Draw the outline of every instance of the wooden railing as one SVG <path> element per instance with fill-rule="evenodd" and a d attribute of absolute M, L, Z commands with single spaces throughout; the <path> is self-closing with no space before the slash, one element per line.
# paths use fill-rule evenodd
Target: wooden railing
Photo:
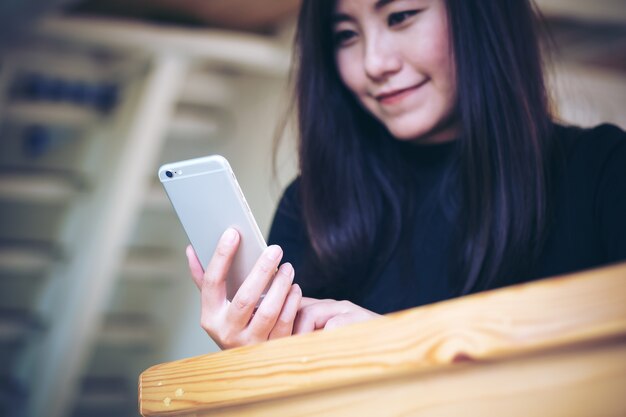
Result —
<path fill-rule="evenodd" d="M 139 405 L 142 416 L 377 416 L 568 416 L 626 416 L 626 264 L 614 266 L 482 293 L 389 315 L 370 321 L 330 331 L 321 331 L 154 366 L 144 372 L 139 380 Z"/>

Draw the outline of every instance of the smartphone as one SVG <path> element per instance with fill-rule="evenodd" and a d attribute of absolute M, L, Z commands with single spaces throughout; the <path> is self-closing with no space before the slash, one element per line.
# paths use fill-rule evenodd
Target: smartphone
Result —
<path fill-rule="evenodd" d="M 231 300 L 267 245 L 262 235 L 228 161 L 221 155 L 211 155 L 204 157 L 164 164 L 158 169 L 158 176 L 181 223 L 204 269 L 206 268 L 213 255 L 220 237 L 227 228 L 232 227 L 240 233 L 240 242 L 226 281 L 228 299 Z"/>

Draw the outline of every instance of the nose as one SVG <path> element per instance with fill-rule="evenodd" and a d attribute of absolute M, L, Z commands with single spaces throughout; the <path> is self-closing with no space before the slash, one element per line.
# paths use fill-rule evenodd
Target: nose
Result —
<path fill-rule="evenodd" d="M 384 79 L 400 70 L 402 66 L 402 59 L 396 52 L 392 44 L 386 40 L 384 36 L 377 36 L 367 40 L 364 55 L 364 69 L 368 77 L 376 81 L 384 80 Z"/>

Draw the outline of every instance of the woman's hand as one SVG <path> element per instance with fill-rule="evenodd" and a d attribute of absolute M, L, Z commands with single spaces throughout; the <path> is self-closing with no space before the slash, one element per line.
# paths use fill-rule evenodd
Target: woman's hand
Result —
<path fill-rule="evenodd" d="M 294 325 L 293 334 L 307 333 L 316 330 L 323 329 L 328 330 L 351 324 L 369 320 L 380 316 L 380 315 L 356 305 L 348 301 L 338 301 L 329 299 L 321 300 L 311 298 L 303 297 L 300 310 L 298 314 Z"/>
<path fill-rule="evenodd" d="M 231 302 L 226 297 L 226 278 L 240 240 L 239 234 L 233 229 L 228 229 L 221 238 L 211 260 L 204 273 L 200 263 L 192 247 L 188 246 L 186 252 L 192 277 L 201 294 L 201 326 L 222 349 L 231 348 L 261 342 L 267 340 L 291 335 L 295 319 L 302 297 L 301 290 L 297 284 L 292 285 L 294 274 L 293 268 L 288 262 L 277 268 L 282 257 L 282 249 L 275 245 L 268 247 L 260 257 Z M 271 280 L 272 284 L 257 310 L 255 310 L 262 293 Z"/>

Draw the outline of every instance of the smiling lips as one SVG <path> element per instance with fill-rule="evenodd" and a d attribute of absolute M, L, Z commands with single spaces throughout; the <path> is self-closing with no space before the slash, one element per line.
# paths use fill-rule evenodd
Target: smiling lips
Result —
<path fill-rule="evenodd" d="M 394 104 L 401 101 L 415 91 L 425 84 L 428 80 L 425 80 L 417 84 L 406 88 L 389 91 L 374 96 L 381 104 L 387 105 Z"/>

